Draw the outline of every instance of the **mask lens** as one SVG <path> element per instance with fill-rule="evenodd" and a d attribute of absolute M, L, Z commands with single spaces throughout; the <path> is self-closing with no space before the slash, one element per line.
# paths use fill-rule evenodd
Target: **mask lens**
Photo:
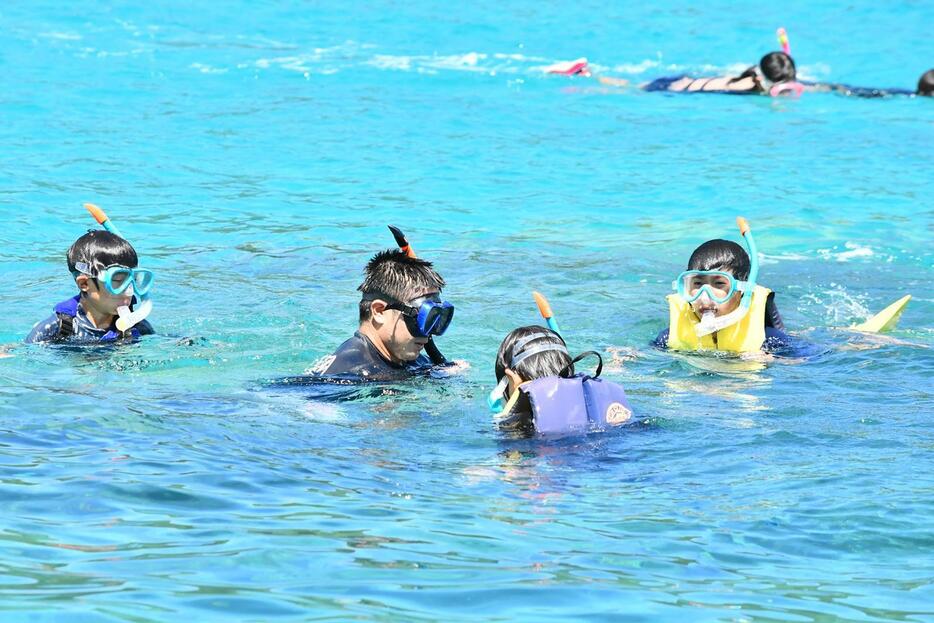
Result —
<path fill-rule="evenodd" d="M 133 281 L 135 292 L 141 296 L 146 295 L 151 288 L 154 276 L 153 272 L 145 269 L 133 271 Z"/>
<path fill-rule="evenodd" d="M 441 336 L 447 329 L 453 317 L 454 307 L 450 303 L 431 301 L 427 301 L 421 305 L 418 315 L 418 329 L 421 336 L 426 337 L 434 335 Z"/>
<path fill-rule="evenodd" d="M 735 291 L 735 280 L 729 274 L 718 271 L 688 271 L 682 274 L 680 284 L 680 294 L 686 302 L 693 302 L 705 294 L 716 303 L 725 303 Z"/>
<path fill-rule="evenodd" d="M 115 295 L 119 295 L 125 291 L 131 282 L 132 270 L 124 268 L 111 268 L 106 271 L 104 279 L 104 285 L 109 292 Z"/>

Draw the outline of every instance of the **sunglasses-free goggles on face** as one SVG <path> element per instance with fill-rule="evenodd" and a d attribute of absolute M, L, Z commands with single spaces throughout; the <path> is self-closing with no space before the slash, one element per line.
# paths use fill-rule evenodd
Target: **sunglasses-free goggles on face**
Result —
<path fill-rule="evenodd" d="M 673 289 L 677 291 L 679 296 L 687 303 L 692 303 L 705 294 L 715 303 L 720 304 L 727 302 L 737 291 L 745 291 L 749 286 L 748 282 L 736 280 L 731 274 L 721 271 L 708 271 L 690 270 L 682 272 L 672 284 Z"/>
<path fill-rule="evenodd" d="M 105 268 L 95 274 L 86 262 L 76 262 L 75 267 L 78 272 L 96 279 L 103 284 L 106 290 L 113 295 L 119 295 L 123 293 L 132 285 L 134 293 L 140 296 L 144 296 L 149 293 L 155 274 L 149 269 L 132 268 L 116 265 Z"/>
<path fill-rule="evenodd" d="M 409 332 L 415 337 L 430 337 L 443 335 L 451 323 L 454 313 L 454 306 L 446 301 L 441 301 L 439 296 L 435 295 L 431 297 L 420 297 L 407 304 L 395 301 L 387 305 L 387 309 L 393 309 L 401 312 Z"/>

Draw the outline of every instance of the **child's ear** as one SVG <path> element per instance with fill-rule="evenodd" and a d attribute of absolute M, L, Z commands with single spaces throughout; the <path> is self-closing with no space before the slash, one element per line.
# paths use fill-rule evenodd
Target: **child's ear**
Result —
<path fill-rule="evenodd" d="M 511 395 L 519 385 L 521 385 L 524 381 L 520 375 L 510 368 L 507 367 L 504 372 L 506 376 L 509 380 L 509 394 Z"/>

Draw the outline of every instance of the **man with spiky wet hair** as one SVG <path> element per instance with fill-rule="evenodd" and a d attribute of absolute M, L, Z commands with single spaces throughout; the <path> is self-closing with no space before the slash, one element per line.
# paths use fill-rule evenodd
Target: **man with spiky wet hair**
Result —
<path fill-rule="evenodd" d="M 440 295 L 445 283 L 429 262 L 412 257 L 400 250 L 386 250 L 375 255 L 365 267 L 363 283 L 357 288 L 362 294 L 359 306 L 359 327 L 353 336 L 342 344 L 335 353 L 325 358 L 314 367 L 313 373 L 359 380 L 398 380 L 431 369 L 433 361 L 421 353 L 433 337 L 443 335 L 453 316 L 453 306 L 441 300 Z"/>

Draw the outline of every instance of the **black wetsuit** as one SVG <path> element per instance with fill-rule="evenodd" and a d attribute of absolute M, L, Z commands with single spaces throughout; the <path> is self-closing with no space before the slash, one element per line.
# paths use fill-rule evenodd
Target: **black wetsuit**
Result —
<path fill-rule="evenodd" d="M 832 92 L 848 96 L 862 98 L 882 98 L 896 96 L 903 96 L 912 97 L 917 95 L 916 91 L 898 88 L 861 87 L 839 83 L 822 83 L 801 81 L 801 84 L 829 89 Z"/>
<path fill-rule="evenodd" d="M 347 340 L 330 356 L 321 361 L 313 372 L 326 377 L 357 377 L 361 380 L 384 381 L 402 380 L 417 374 L 426 372 L 432 368 L 432 363 L 426 355 L 422 354 L 414 361 L 400 364 L 385 359 L 373 343 L 358 330 L 354 336 Z"/>
<path fill-rule="evenodd" d="M 765 340 L 762 346 L 762 350 L 768 352 L 777 352 L 786 351 L 792 347 L 792 338 L 786 333 L 782 318 L 774 301 L 774 292 L 770 292 L 766 301 L 765 318 Z M 667 349 L 669 334 L 669 328 L 665 328 L 658 335 L 652 343 L 655 347 Z"/>

